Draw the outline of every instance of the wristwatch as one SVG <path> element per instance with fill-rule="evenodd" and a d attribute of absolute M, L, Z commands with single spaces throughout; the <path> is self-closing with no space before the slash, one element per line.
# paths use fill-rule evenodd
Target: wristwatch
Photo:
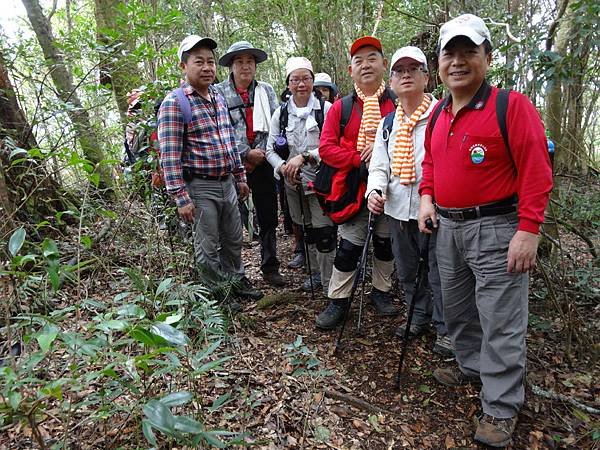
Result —
<path fill-rule="evenodd" d="M 306 165 L 309 161 L 311 156 L 309 152 L 308 151 L 304 151 L 302 154 L 303 160 L 304 158 L 304 162 Z"/>

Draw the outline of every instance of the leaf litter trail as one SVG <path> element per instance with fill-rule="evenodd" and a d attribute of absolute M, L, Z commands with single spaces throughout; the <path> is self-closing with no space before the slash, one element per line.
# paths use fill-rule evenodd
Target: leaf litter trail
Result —
<path fill-rule="evenodd" d="M 476 417 L 481 414 L 478 389 L 470 386 L 452 389 L 437 384 L 431 374 L 437 366 L 452 364 L 452 359 L 443 359 L 432 352 L 435 335 L 433 330 L 410 343 L 404 366 L 402 388 L 397 392 L 394 385 L 402 341 L 393 335 L 396 327 L 405 320 L 405 310 L 396 318 L 377 318 L 365 295 L 366 304 L 362 336 L 357 336 L 355 331 L 358 301 L 357 296 L 343 341 L 343 350 L 337 355 L 332 354 L 337 332 L 321 332 L 314 327 L 314 318 L 328 301 L 320 294 L 312 304 L 309 294 L 298 289 L 305 274 L 298 270 L 289 270 L 284 267 L 291 257 L 292 238 L 279 234 L 278 239 L 282 271 L 288 283 L 284 289 L 274 290 L 261 281 L 258 258 L 259 246 L 255 243 L 244 251 L 247 273 L 254 283 L 265 291 L 269 300 L 257 304 L 247 303 L 243 313 L 233 320 L 234 335 L 233 342 L 238 356 L 235 365 L 247 368 L 239 379 L 255 406 L 248 408 L 250 419 L 240 422 L 242 430 L 250 433 L 258 448 L 272 449 L 289 448 L 376 449 L 484 449 L 471 440 L 476 427 Z M 528 389 L 526 404 L 520 415 L 512 449 L 595 448 L 591 439 L 575 434 L 578 424 L 567 418 L 572 408 L 536 397 Z M 320 364 L 301 375 L 293 374 L 296 369 L 307 366 L 294 361 L 285 346 L 298 341 L 299 335 L 302 339 L 300 346 L 313 351 Z M 535 345 L 528 350 L 536 353 L 533 376 L 547 375 L 543 360 L 549 353 Z M 330 370 L 330 375 L 317 375 L 318 370 Z M 553 367 L 559 371 L 555 359 Z"/>

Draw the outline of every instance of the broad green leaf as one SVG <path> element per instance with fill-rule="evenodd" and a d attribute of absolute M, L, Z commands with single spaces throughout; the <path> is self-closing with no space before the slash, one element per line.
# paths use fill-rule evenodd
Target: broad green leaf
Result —
<path fill-rule="evenodd" d="M 170 408 L 171 407 L 183 405 L 191 401 L 193 396 L 190 392 L 186 391 L 181 391 L 179 392 L 171 393 L 159 400 L 163 404 Z"/>
<path fill-rule="evenodd" d="M 142 420 L 142 428 L 144 436 L 145 436 L 149 443 L 155 447 L 158 447 L 158 443 L 155 436 L 149 421 L 145 420 Z"/>
<path fill-rule="evenodd" d="M 202 437 L 206 440 L 208 444 L 217 448 L 226 448 L 227 446 L 228 445 L 216 437 L 219 434 L 211 431 L 207 431 L 202 433 L 201 432 Z"/>
<path fill-rule="evenodd" d="M 21 403 L 22 397 L 21 393 L 17 391 L 11 391 L 8 395 L 9 402 L 11 407 L 14 411 L 18 410 L 20 403 Z"/>
<path fill-rule="evenodd" d="M 167 324 L 173 324 L 179 322 L 183 317 L 183 313 L 181 313 L 172 315 L 166 317 L 163 322 Z"/>
<path fill-rule="evenodd" d="M 36 339 L 43 353 L 45 353 L 49 350 L 52 343 L 58 335 L 58 328 L 54 326 L 50 325 L 43 328 L 41 333 L 36 336 Z"/>
<path fill-rule="evenodd" d="M 81 244 L 85 247 L 83 248 L 90 249 L 92 246 L 92 242 L 93 242 L 91 237 L 87 235 L 82 235 L 80 239 Z"/>
<path fill-rule="evenodd" d="M 24 242 L 26 235 L 25 228 L 21 227 L 15 231 L 11 236 L 9 240 L 8 247 L 9 252 L 12 256 L 16 256 L 20 250 Z"/>
<path fill-rule="evenodd" d="M 142 319 L 147 316 L 145 310 L 139 306 L 134 304 L 128 304 L 121 307 L 117 309 L 117 315 L 121 317 L 135 317 L 139 319 Z"/>
<path fill-rule="evenodd" d="M 425 385 L 421 385 L 418 387 L 418 391 L 421 392 L 425 393 L 429 393 L 431 392 L 431 388 L 429 386 Z"/>
<path fill-rule="evenodd" d="M 374 429 L 378 432 L 382 432 L 382 430 L 379 424 L 379 419 L 377 415 L 370 415 L 368 418 L 369 423 L 371 424 Z"/>
<path fill-rule="evenodd" d="M 141 327 L 135 327 L 129 331 L 129 335 L 134 339 L 143 344 L 150 347 L 156 346 L 161 344 L 155 339 L 155 335 L 147 330 Z"/>
<path fill-rule="evenodd" d="M 143 407 L 143 411 L 149 422 L 153 427 L 166 434 L 171 434 L 174 430 L 174 418 L 168 407 L 156 400 L 151 400 Z"/>
<path fill-rule="evenodd" d="M 155 334 L 161 337 L 171 344 L 176 345 L 187 345 L 190 343 L 190 339 L 183 333 L 175 328 L 169 325 L 162 322 L 158 322 L 151 326 L 151 331 Z"/>
<path fill-rule="evenodd" d="M 41 246 L 44 258 L 54 257 L 58 257 L 59 253 L 58 248 L 55 241 L 51 239 L 47 238 L 42 242 Z"/>
<path fill-rule="evenodd" d="M 172 282 L 172 278 L 167 278 L 163 280 L 162 280 L 157 289 L 155 294 L 157 297 L 164 292 L 169 288 Z"/>
<path fill-rule="evenodd" d="M 175 421 L 175 429 L 180 432 L 194 434 L 200 434 L 203 432 L 203 428 L 201 424 L 197 421 L 193 419 L 184 416 L 174 417 Z"/>
<path fill-rule="evenodd" d="M 129 322 L 125 320 L 112 319 L 114 320 L 104 321 L 97 325 L 96 329 L 97 328 L 104 331 L 114 330 L 121 331 L 129 327 Z"/>

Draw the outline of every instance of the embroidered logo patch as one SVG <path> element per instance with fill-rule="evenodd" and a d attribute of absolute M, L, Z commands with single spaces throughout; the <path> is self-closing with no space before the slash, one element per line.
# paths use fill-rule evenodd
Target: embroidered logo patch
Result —
<path fill-rule="evenodd" d="M 487 150 L 482 144 L 474 144 L 470 149 L 470 155 L 472 163 L 476 164 L 480 164 L 484 161 L 485 157 L 485 154 Z"/>

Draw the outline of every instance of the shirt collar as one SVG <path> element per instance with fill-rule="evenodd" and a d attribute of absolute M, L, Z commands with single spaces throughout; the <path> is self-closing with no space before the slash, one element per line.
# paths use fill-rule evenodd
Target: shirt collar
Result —
<path fill-rule="evenodd" d="M 482 84 L 471 100 L 465 107 L 476 110 L 482 110 L 486 105 L 487 101 L 491 95 L 492 89 L 489 83 L 484 79 Z M 441 107 L 445 109 L 449 108 L 452 102 L 451 94 L 444 98 L 444 99 Z"/>
<path fill-rule="evenodd" d="M 202 98 L 195 88 L 189 84 L 186 80 L 182 86 L 183 90 L 186 95 L 191 95 L 194 93 L 198 94 L 201 98 Z M 211 84 L 208 89 L 209 90 L 209 94 L 214 98 L 217 92 L 218 92 L 215 87 Z"/>

